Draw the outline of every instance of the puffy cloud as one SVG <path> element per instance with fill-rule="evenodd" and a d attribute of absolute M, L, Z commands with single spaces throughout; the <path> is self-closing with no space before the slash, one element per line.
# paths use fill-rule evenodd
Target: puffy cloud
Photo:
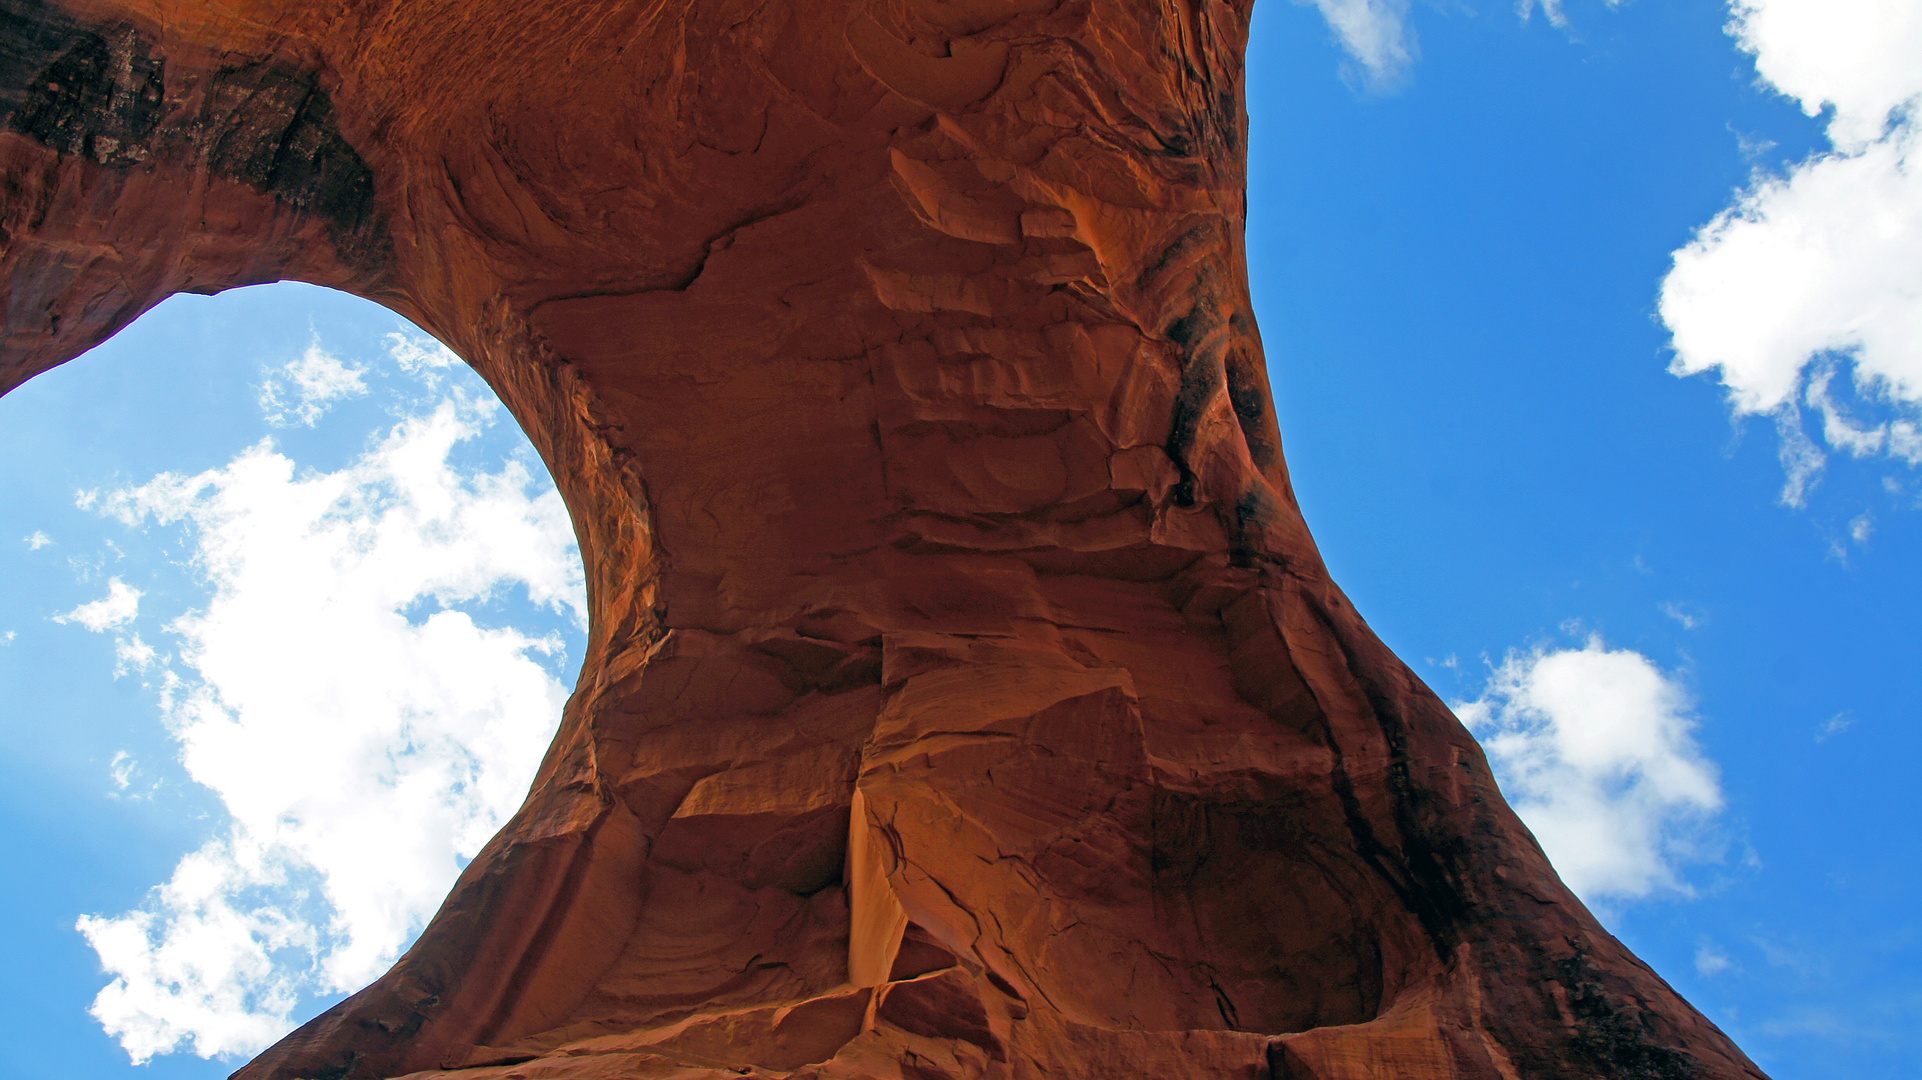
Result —
<path fill-rule="evenodd" d="M 134 777 L 139 771 L 138 762 L 125 750 L 116 752 L 109 766 L 109 772 L 117 790 L 123 792 L 129 788 Z"/>
<path fill-rule="evenodd" d="M 127 585 L 118 577 L 110 578 L 108 595 L 98 600 L 80 605 L 65 614 L 53 616 L 53 621 L 64 624 L 77 623 L 94 632 L 101 632 L 127 624 L 136 617 L 140 598 L 144 595 L 142 591 Z"/>
<path fill-rule="evenodd" d="M 1857 545 L 1866 545 L 1874 530 L 1874 518 L 1871 512 L 1866 511 L 1849 521 L 1849 536 Z"/>
<path fill-rule="evenodd" d="M 55 542 L 43 531 L 36 531 L 22 540 L 27 544 L 30 550 L 38 550 Z"/>
<path fill-rule="evenodd" d="M 115 648 L 116 666 L 115 673 L 116 677 L 135 671 L 143 672 L 148 670 L 159 660 L 158 652 L 141 638 L 137 632 L 126 637 L 117 639 Z"/>
<path fill-rule="evenodd" d="M 161 673 L 162 709 L 189 776 L 218 795 L 232 819 L 133 912 L 78 921 L 111 978 L 91 1010 L 136 1062 L 186 1047 L 205 1057 L 253 1053 L 286 1030 L 301 994 L 352 990 L 381 973 L 431 914 L 462 867 L 522 800 L 567 694 L 547 662 L 561 641 L 484 623 L 474 612 L 511 591 L 584 623 L 586 602 L 571 526 L 557 492 L 515 460 L 494 471 L 458 471 L 448 460 L 458 445 L 477 436 L 498 408 L 455 392 L 426 414 L 402 420 L 359 458 L 337 472 L 304 472 L 266 440 L 199 476 L 159 475 L 146 484 L 101 495 L 97 507 L 131 524 L 180 527 L 212 595 L 203 606 L 167 624 L 178 648 Z M 404 338 L 424 356 L 438 347 Z"/>
<path fill-rule="evenodd" d="M 395 332 L 385 336 L 390 357 L 404 372 L 419 379 L 435 377 L 437 373 L 460 367 L 462 363 L 458 356 L 437 341 L 424 335 Z"/>
<path fill-rule="evenodd" d="M 269 372 L 260 389 L 259 404 L 267 420 L 275 426 L 313 426 L 334 403 L 366 393 L 365 370 L 348 366 L 327 351 L 315 339 L 299 358 Z"/>
<path fill-rule="evenodd" d="M 83 604 L 66 613 L 51 617 L 57 623 L 77 623 L 94 632 L 101 632 L 125 627 L 137 617 L 140 599 L 145 595 L 142 591 L 127 585 L 118 577 L 110 578 L 108 595 L 98 600 Z M 137 632 L 115 638 L 115 679 L 134 671 L 146 672 L 158 661 L 158 652 L 141 638 Z"/>
<path fill-rule="evenodd" d="M 1686 691 L 1645 656 L 1630 650 L 1610 650 L 1594 636 L 1580 648 L 1510 653 L 1494 671 L 1480 699 L 1455 705 L 1457 713 L 1482 742 L 1506 796 L 1539 841 L 1566 883 L 1586 899 L 1634 899 L 1662 891 L 1686 891 L 1677 867 L 1700 856 L 1702 830 L 1723 805 L 1717 772 L 1691 736 L 1694 724 Z"/>
<path fill-rule="evenodd" d="M 1406 26 L 1407 0 L 1295 0 L 1299 4 L 1312 4 L 1318 9 L 1343 48 L 1360 65 L 1364 83 L 1378 87 L 1392 84 L 1414 60 L 1416 51 L 1412 35 Z"/>
<path fill-rule="evenodd" d="M 1717 373 L 1737 414 L 1775 414 L 1783 436 L 1784 502 L 1800 506 L 1827 459 L 1803 430 L 1801 412 L 1806 406 L 1820 416 L 1820 437 L 1829 447 L 1859 457 L 1883 455 L 1922 465 L 1922 130 L 1917 127 L 1922 86 L 1922 7 L 1871 0 L 1736 0 L 1729 30 L 1754 57 L 1760 77 L 1815 116 L 1828 109 L 1827 132 L 1834 149 L 1791 167 L 1785 175 L 1760 175 L 1678 252 L 1662 288 L 1659 312 L 1672 334 L 1675 374 Z M 1854 393 L 1879 419 L 1863 423 L 1839 405 L 1830 389 L 1840 368 L 1849 368 Z"/>
<path fill-rule="evenodd" d="M 1816 117 L 1826 106 L 1835 110 L 1828 132 L 1839 148 L 1850 149 L 1880 138 L 1890 114 L 1922 93 L 1922 67 L 1915 60 L 1922 52 L 1922 6 L 1886 0 L 1732 0 L 1730 31 L 1754 58 L 1759 76 L 1780 92 L 1799 101 L 1807 114 Z"/>
<path fill-rule="evenodd" d="M 90 1011 L 120 1043 L 137 1065 L 188 1042 L 205 1057 L 243 1053 L 268 1045 L 287 1029 L 287 1017 L 298 1000 L 297 976 L 277 961 L 276 952 L 310 953 L 316 946 L 314 928 L 268 901 L 234 902 L 250 888 L 269 889 L 283 883 L 279 867 L 259 864 L 259 851 L 237 852 L 217 841 L 182 859 L 170 881 L 156 889 L 148 908 L 113 918 L 82 916 L 77 926 L 115 979 L 98 994 Z"/>
<path fill-rule="evenodd" d="M 1689 374 L 1718 368 L 1739 411 L 1764 414 L 1793 403 L 1807 366 L 1827 355 L 1850 354 L 1867 389 L 1914 402 L 1922 393 L 1922 168 L 1916 128 L 1906 122 L 1888 137 L 1855 152 L 1822 155 L 1794 168 L 1786 177 L 1762 178 L 1681 250 L 1661 293 L 1661 313 L 1673 333 L 1677 373 Z M 1827 378 L 1817 394 L 1827 395 Z"/>
<path fill-rule="evenodd" d="M 1674 602 L 1664 602 L 1659 605 L 1659 609 L 1664 615 L 1680 624 L 1686 630 L 1693 630 L 1702 625 L 1702 618 L 1690 612 L 1681 604 Z"/>
<path fill-rule="evenodd" d="M 1781 503 L 1790 507 L 1800 508 L 1806 505 L 1808 495 L 1818 481 L 1827 463 L 1827 456 L 1803 429 L 1799 412 L 1791 406 L 1778 410 L 1775 415 L 1778 432 L 1778 457 L 1786 477 L 1780 496 Z"/>
<path fill-rule="evenodd" d="M 1694 963 L 1697 973 L 1704 978 L 1711 978 L 1732 970 L 1735 966 L 1732 960 L 1723 952 L 1712 944 L 1704 943 L 1697 948 Z"/>

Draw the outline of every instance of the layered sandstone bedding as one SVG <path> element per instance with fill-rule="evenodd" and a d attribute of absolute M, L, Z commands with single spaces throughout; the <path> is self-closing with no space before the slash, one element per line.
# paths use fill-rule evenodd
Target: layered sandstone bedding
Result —
<path fill-rule="evenodd" d="M 389 974 L 241 1069 L 246 1078 L 831 1076 L 918 1080 L 970 1077 L 1580 1078 L 1760 1078 L 1741 1052 L 1594 922 L 1502 801 L 1478 748 L 1439 700 L 1382 646 L 1327 577 L 1288 484 L 1243 261 L 1245 4 L 1203 0 L 570 0 L 384 0 L 326 5 L 273 0 L 0 0 L 0 388 L 83 352 L 165 297 L 291 277 L 372 297 L 433 331 L 491 382 L 546 460 L 575 518 L 591 587 L 592 639 L 579 686 L 524 809 L 471 865 L 417 944 Z"/>

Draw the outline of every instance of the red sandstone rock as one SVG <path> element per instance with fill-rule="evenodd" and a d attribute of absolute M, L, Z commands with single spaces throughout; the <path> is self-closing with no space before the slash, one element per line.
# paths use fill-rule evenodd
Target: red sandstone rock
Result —
<path fill-rule="evenodd" d="M 1761 1077 L 1734 1046 L 1595 923 L 1499 797 L 1480 751 L 1439 700 L 1377 641 L 1326 575 L 1288 485 L 1242 261 L 1245 0 L 574 0 L 531 7 L 501 1 L 0 0 L 0 389 L 91 347 L 167 295 L 294 277 L 375 298 L 436 333 L 491 382 L 543 454 L 574 514 L 591 583 L 592 637 L 580 684 L 526 806 L 468 869 L 418 944 L 385 978 L 292 1034 L 238 1074 L 244 1078 L 481 1077 L 1269 1077 L 1292 1080 Z"/>

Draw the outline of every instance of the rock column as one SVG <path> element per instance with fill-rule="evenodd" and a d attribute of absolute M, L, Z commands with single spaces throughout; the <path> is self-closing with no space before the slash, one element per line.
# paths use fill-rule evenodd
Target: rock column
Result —
<path fill-rule="evenodd" d="M 1735 1047 L 1593 922 L 1501 800 L 1478 748 L 1437 698 L 1378 642 L 1327 577 L 1288 486 L 1243 260 L 1246 4 L 1206 0 L 950 0 L 521 4 L 429 0 L 341 5 L 0 0 L 2 387 L 86 349 L 170 293 L 297 277 L 377 298 L 437 334 L 489 379 L 545 457 L 574 515 L 588 568 L 593 629 L 580 684 L 524 809 L 472 864 L 413 950 L 386 977 L 291 1035 L 237 1075 L 252 1079 L 461 1076 L 1230 1077 L 1314 1078 L 1760 1077 Z"/>

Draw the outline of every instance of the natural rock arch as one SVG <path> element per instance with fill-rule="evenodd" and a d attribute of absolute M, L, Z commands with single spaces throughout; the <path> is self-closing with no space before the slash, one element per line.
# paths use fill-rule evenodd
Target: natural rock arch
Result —
<path fill-rule="evenodd" d="M 470 867 L 414 949 L 385 977 L 243 1068 L 242 1077 L 382 1077 L 471 1067 L 473 1076 L 680 1076 L 799 1071 L 826 1076 L 1759 1077 L 1735 1047 L 1593 922 L 1498 796 L 1480 751 L 1442 704 L 1376 640 L 1328 578 L 1291 495 L 1244 277 L 1241 74 L 1249 5 L 1218 0 L 615 0 L 530 8 L 487 0 L 382 0 L 325 8 L 272 0 L 0 0 L 1 388 L 86 350 L 166 295 L 293 277 L 383 301 L 444 339 L 493 385 L 547 461 L 575 517 L 590 583 L 592 630 L 582 679 L 524 810 Z"/>

